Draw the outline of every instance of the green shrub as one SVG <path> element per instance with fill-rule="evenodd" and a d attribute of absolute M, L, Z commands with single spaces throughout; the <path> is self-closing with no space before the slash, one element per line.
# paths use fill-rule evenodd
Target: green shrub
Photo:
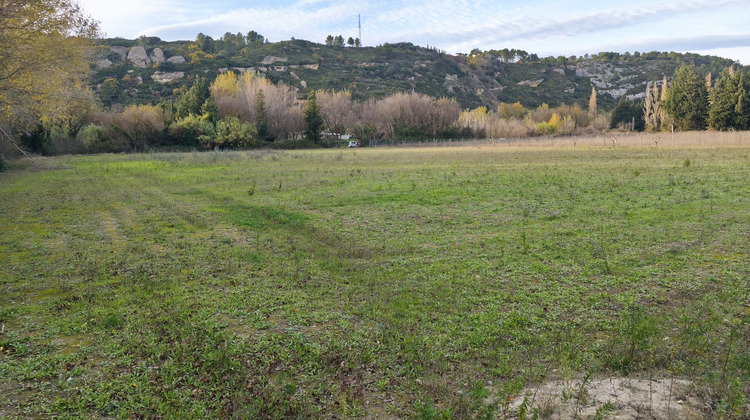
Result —
<path fill-rule="evenodd" d="M 80 129 L 76 138 L 80 143 L 85 152 L 94 153 L 121 152 L 127 149 L 127 144 L 120 144 L 118 145 L 116 141 L 111 139 L 106 128 L 105 127 L 93 124 L 90 124 Z"/>
<path fill-rule="evenodd" d="M 235 116 L 228 116 L 218 121 L 216 129 L 216 134 L 214 138 L 210 139 L 206 137 L 202 137 L 200 141 L 203 146 L 209 148 L 217 147 L 228 148 L 249 148 L 257 146 L 257 132 L 254 125 L 246 122 Z"/>
<path fill-rule="evenodd" d="M 216 129 L 212 123 L 197 116 L 191 114 L 173 123 L 169 128 L 169 135 L 171 139 L 176 145 L 196 147 L 206 142 L 210 143 L 216 135 Z"/>
<path fill-rule="evenodd" d="M 3 172 L 7 170 L 8 166 L 8 165 L 5 159 L 1 154 L 0 156 L 0 172 Z"/>
<path fill-rule="evenodd" d="M 75 136 L 71 135 L 67 128 L 58 126 L 54 126 L 49 129 L 49 134 L 50 150 L 52 154 L 57 155 L 80 153 L 83 149 L 83 143 Z"/>

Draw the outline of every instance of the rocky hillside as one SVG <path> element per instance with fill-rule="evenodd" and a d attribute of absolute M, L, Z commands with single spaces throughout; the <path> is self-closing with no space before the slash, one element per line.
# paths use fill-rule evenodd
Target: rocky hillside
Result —
<path fill-rule="evenodd" d="M 731 60 L 690 54 L 662 53 L 632 54 L 601 53 L 592 57 L 550 58 L 537 59 L 534 55 L 514 58 L 502 57 L 491 52 L 474 51 L 468 55 L 451 55 L 435 50 L 404 43 L 362 48 L 329 46 L 302 40 L 294 40 L 275 43 L 253 43 L 233 51 L 204 52 L 195 41 L 164 42 L 156 38 L 140 38 L 139 40 L 109 39 L 100 41 L 91 82 L 103 105 L 107 107 L 169 100 L 189 87 L 196 75 L 211 77 L 226 71 L 242 72 L 248 70 L 263 74 L 274 82 L 282 82 L 298 88 L 302 98 L 311 89 L 350 90 L 357 101 L 381 97 L 399 91 L 414 91 L 434 96 L 456 98 L 465 109 L 481 106 L 495 107 L 500 102 L 513 103 L 518 101 L 526 107 L 536 107 L 544 103 L 554 106 L 566 103 L 587 106 L 592 87 L 597 87 L 601 109 L 610 109 L 622 98 L 637 99 L 643 97 L 647 82 L 661 81 L 665 74 L 669 79 L 679 65 L 694 63 L 702 72 L 717 75 L 726 67 L 733 64 Z"/>

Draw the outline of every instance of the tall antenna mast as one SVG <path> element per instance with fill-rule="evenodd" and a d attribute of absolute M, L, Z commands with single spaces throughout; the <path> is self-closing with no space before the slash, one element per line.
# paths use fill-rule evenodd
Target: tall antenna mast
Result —
<path fill-rule="evenodd" d="M 361 15 L 358 15 L 358 21 L 359 33 L 359 37 L 360 45 L 362 45 L 362 40 L 361 23 Z"/>

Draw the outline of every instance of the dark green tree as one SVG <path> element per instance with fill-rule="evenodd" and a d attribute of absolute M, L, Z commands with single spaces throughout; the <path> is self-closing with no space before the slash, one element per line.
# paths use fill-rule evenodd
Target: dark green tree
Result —
<path fill-rule="evenodd" d="M 199 47 L 201 51 L 208 53 L 213 52 L 214 42 L 213 38 L 202 33 L 199 33 L 196 38 L 195 44 Z"/>
<path fill-rule="evenodd" d="M 644 112 L 644 102 L 633 102 L 623 98 L 612 111 L 611 123 L 610 128 L 615 128 L 621 125 L 623 125 L 636 131 L 642 131 L 645 129 Z"/>
<path fill-rule="evenodd" d="M 210 96 L 210 85 L 207 79 L 201 76 L 197 76 L 191 88 L 176 100 L 175 107 L 175 113 L 177 118 L 183 118 L 189 115 L 201 115 L 202 113 L 201 109 L 203 105 Z"/>
<path fill-rule="evenodd" d="M 748 79 L 746 74 L 739 74 L 738 86 L 737 103 L 735 108 L 736 118 L 735 122 L 738 130 L 746 130 L 750 129 L 750 80 Z"/>
<path fill-rule="evenodd" d="M 735 128 L 736 111 L 738 100 L 738 79 L 731 69 L 726 69 L 722 74 L 716 85 L 711 93 L 711 104 L 708 121 L 710 127 L 715 130 L 724 131 Z"/>
<path fill-rule="evenodd" d="M 391 58 L 393 52 L 393 48 L 392 44 L 388 43 L 381 44 L 383 45 L 378 47 L 383 51 L 387 58 Z"/>
<path fill-rule="evenodd" d="M 201 107 L 201 118 L 215 125 L 219 118 L 218 113 L 218 109 L 213 96 L 209 96 L 206 100 Z"/>
<path fill-rule="evenodd" d="M 667 91 L 663 106 L 666 111 L 673 120 L 677 130 L 704 130 L 707 126 L 707 121 L 709 108 L 708 95 L 705 79 L 698 74 L 694 65 L 682 65 L 676 72 L 671 85 Z"/>
<path fill-rule="evenodd" d="M 107 78 L 101 85 L 99 92 L 99 96 L 104 106 L 110 106 L 118 101 L 120 93 L 120 89 L 119 84 L 117 80 L 112 78 Z"/>
<path fill-rule="evenodd" d="M 750 84 L 744 75 L 729 68 L 723 72 L 715 87 L 711 93 L 711 106 L 708 121 L 711 128 L 719 131 L 734 130 L 747 130 L 750 126 L 750 93 Z"/>
<path fill-rule="evenodd" d="M 321 133 L 324 123 L 321 113 L 321 109 L 317 103 L 315 92 L 311 91 L 307 99 L 307 104 L 304 111 L 305 129 L 305 134 L 306 138 L 316 144 L 322 143 L 322 137 Z"/>
<path fill-rule="evenodd" d="M 238 32 L 234 37 L 235 50 L 240 50 L 244 47 L 246 46 L 246 42 L 245 38 L 241 32 Z"/>
<path fill-rule="evenodd" d="M 259 89 L 255 98 L 254 108 L 257 134 L 258 138 L 263 141 L 273 141 L 274 139 L 273 134 L 269 132 L 268 121 L 268 115 L 267 115 L 263 90 Z"/>
<path fill-rule="evenodd" d="M 249 31 L 247 35 L 247 43 L 248 45 L 253 44 L 259 45 L 264 43 L 266 41 L 265 40 L 264 36 L 260 34 L 255 31 Z"/>

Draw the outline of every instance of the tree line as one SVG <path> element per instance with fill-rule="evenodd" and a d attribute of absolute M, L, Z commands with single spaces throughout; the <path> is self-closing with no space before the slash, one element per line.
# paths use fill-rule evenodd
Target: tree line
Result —
<path fill-rule="evenodd" d="M 24 147 L 37 153 L 87 153 L 141 151 L 153 148 L 173 147 L 190 148 L 299 148 L 340 146 L 342 135 L 348 134 L 365 143 L 375 140 L 382 142 L 412 140 L 478 138 L 510 138 L 594 133 L 618 127 L 630 130 L 746 130 L 750 121 L 750 102 L 748 81 L 744 74 L 729 67 L 713 86 L 711 78 L 699 75 L 694 66 L 681 66 L 671 82 L 651 83 L 646 88 L 645 100 L 638 103 L 623 101 L 609 114 L 598 112 L 596 88 L 592 90 L 587 110 L 578 105 L 563 105 L 553 108 L 545 104 L 534 109 L 528 109 L 518 102 L 511 104 L 501 103 L 495 110 L 484 107 L 462 110 L 454 99 L 432 97 L 414 92 L 402 92 L 363 102 L 354 101 L 350 91 L 313 90 L 302 100 L 297 89 L 280 82 L 275 84 L 265 77 L 251 72 L 219 74 L 213 81 L 197 75 L 192 86 L 174 101 L 151 105 L 130 106 L 122 110 L 89 109 L 78 121 L 69 120 L 50 126 L 39 124 L 36 129 L 24 131 L 21 138 Z"/>
<path fill-rule="evenodd" d="M 40 128 L 23 137 L 25 146 L 38 153 L 123 152 L 175 146 L 183 148 L 265 148 L 338 147 L 344 134 L 348 134 L 365 143 L 441 139 L 520 137 L 582 133 L 605 130 L 610 124 L 607 116 L 596 112 L 596 91 L 592 90 L 588 111 L 577 105 L 552 108 L 545 104 L 535 109 L 527 109 L 521 104 L 500 104 L 494 111 L 483 107 L 464 111 L 454 99 L 436 98 L 413 92 L 398 92 L 382 98 L 360 102 L 353 100 L 351 91 L 312 90 L 304 100 L 297 89 L 280 82 L 275 84 L 265 77 L 248 71 L 240 74 L 230 71 L 219 75 L 213 81 L 197 75 L 191 87 L 174 101 L 151 105 L 130 106 L 122 110 L 97 110 L 86 115 L 84 121 L 74 126 L 57 126 L 53 129 Z"/>
<path fill-rule="evenodd" d="M 325 40 L 325 45 L 332 47 L 344 47 L 345 45 L 344 37 L 341 35 L 334 36 L 328 35 Z M 345 43 L 350 47 L 361 47 L 361 42 L 359 38 L 358 38 L 349 37 Z"/>
<path fill-rule="evenodd" d="M 746 73 L 730 66 L 714 81 L 710 75 L 701 75 L 694 65 L 679 67 L 670 83 L 667 78 L 648 84 L 643 102 L 622 101 L 611 114 L 598 113 L 595 88 L 586 110 L 578 105 L 527 109 L 521 104 L 500 104 L 495 110 L 484 107 L 462 110 L 455 100 L 432 97 L 414 92 L 399 92 L 362 102 L 354 101 L 350 91 L 317 90 L 305 93 L 255 74 L 226 72 L 211 80 L 200 76 L 174 101 L 107 110 L 98 105 L 86 83 L 91 40 L 98 36 L 98 26 L 71 0 L 8 0 L 0 10 L 0 50 L 4 52 L 0 65 L 0 156 L 16 151 L 42 153 L 73 153 L 141 151 L 156 147 L 204 148 L 311 147 L 338 146 L 344 133 L 364 142 L 482 137 L 513 137 L 574 134 L 605 130 L 612 127 L 634 130 L 745 130 L 750 128 L 750 88 Z M 199 35 L 194 43 L 194 51 L 209 51 L 265 42 L 263 35 L 251 32 L 246 35 L 228 33 L 220 41 Z M 471 53 L 474 58 L 498 57 L 505 62 L 536 58 L 521 49 Z M 342 37 L 333 40 L 341 45 Z"/>
<path fill-rule="evenodd" d="M 722 131 L 750 129 L 750 83 L 746 73 L 736 70 L 732 65 L 723 71 L 715 83 L 711 73 L 701 76 L 694 65 L 683 65 L 677 69 L 671 83 L 664 77 L 660 85 L 655 82 L 647 84 L 644 101 L 636 103 L 621 101 L 612 112 L 612 127 L 632 125 L 631 129 L 651 131 L 665 131 L 710 130 Z"/>
<path fill-rule="evenodd" d="M 157 105 L 134 105 L 121 110 L 100 110 L 87 114 L 84 122 L 75 126 L 57 126 L 53 129 L 40 128 L 23 135 L 24 146 L 38 153 L 114 152 L 141 151 L 155 147 L 210 148 L 248 148 L 271 147 L 278 148 L 337 147 L 345 133 L 364 141 L 393 139 L 456 138 L 462 135 L 456 124 L 462 109 L 455 100 L 442 98 L 438 99 L 416 93 L 397 93 L 383 98 L 362 103 L 353 101 L 350 91 L 312 90 L 305 99 L 300 99 L 298 90 L 283 83 L 275 84 L 265 77 L 248 71 L 240 74 L 230 71 L 216 77 L 213 81 L 198 76 L 191 87 L 174 102 L 163 102 Z"/>

